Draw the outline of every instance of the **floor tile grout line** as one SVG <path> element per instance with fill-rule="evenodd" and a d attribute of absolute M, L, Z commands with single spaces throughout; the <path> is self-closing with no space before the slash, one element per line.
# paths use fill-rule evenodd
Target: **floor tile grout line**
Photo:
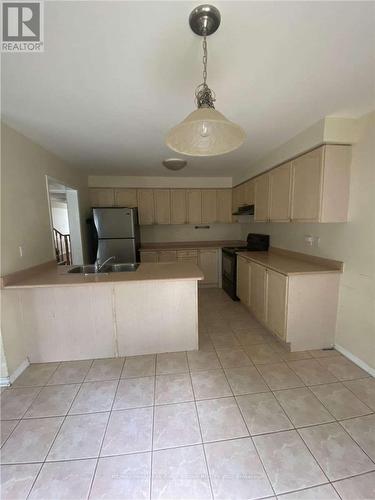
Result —
<path fill-rule="evenodd" d="M 353 442 L 357 444 L 357 445 L 369 459 L 374 465 L 374 470 L 375 468 L 375 458 L 373 459 L 363 448 L 358 442 L 350 433 L 342 424 L 341 421 L 336 422 L 338 423 L 343 430 L 349 437 Z M 357 418 L 356 416 L 355 418 Z M 359 416 L 358 418 L 360 418 Z"/>

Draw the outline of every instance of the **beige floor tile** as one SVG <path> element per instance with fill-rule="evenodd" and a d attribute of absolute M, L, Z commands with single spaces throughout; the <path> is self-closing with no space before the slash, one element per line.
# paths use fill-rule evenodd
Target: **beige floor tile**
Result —
<path fill-rule="evenodd" d="M 375 411 L 375 378 L 366 378 L 364 379 L 360 379 L 348 381 L 343 382 L 345 386 L 351 390 L 357 397 L 374 411 Z"/>
<path fill-rule="evenodd" d="M 232 392 L 227 382 L 224 372 L 221 369 L 219 370 L 204 371 L 192 372 L 191 375 L 194 393 L 196 399 L 203 399 L 223 397 L 232 395 Z"/>
<path fill-rule="evenodd" d="M 5 420 L 18 419 L 22 418 L 25 413 L 37 396 L 41 389 L 40 387 L 27 387 L 23 388 L 14 388 L 6 389 L 1 395 L 1 419 Z"/>
<path fill-rule="evenodd" d="M 190 374 L 181 373 L 183 374 L 160 375 L 156 377 L 155 400 L 155 405 L 184 402 L 194 400 L 194 396 L 191 383 Z"/>
<path fill-rule="evenodd" d="M 288 390 L 276 391 L 274 394 L 293 424 L 298 427 L 313 425 L 330 422 L 334 420 L 333 417 L 308 388 L 297 388 Z"/>
<path fill-rule="evenodd" d="M 152 476 L 151 499 L 158 499 L 173 500 L 171 499 L 207 500 L 212 498 L 206 464 L 202 445 L 156 451 L 153 453 Z"/>
<path fill-rule="evenodd" d="M 320 350 L 313 350 L 309 351 L 311 355 L 315 358 L 328 358 L 337 356 L 341 356 L 341 355 L 337 350 L 333 349 L 322 349 Z"/>
<path fill-rule="evenodd" d="M 346 479 L 333 483 L 335 488 L 339 494 L 342 500 L 373 500 L 375 497 L 375 472 L 371 472 L 363 475 Z"/>
<path fill-rule="evenodd" d="M 327 476 L 332 481 L 345 478 L 346 477 L 370 471 L 375 469 L 375 465 L 341 427 L 338 423 L 330 423 L 302 429 L 298 431 Z"/>
<path fill-rule="evenodd" d="M 250 433 L 252 435 L 291 429 L 293 428 L 293 426 L 287 417 L 285 413 L 271 392 L 267 393 L 263 393 L 241 396 L 237 396 L 237 401 Z"/>
<path fill-rule="evenodd" d="M 44 460 L 63 421 L 63 417 L 54 417 L 50 418 L 46 418 L 25 420 L 21 421 L 3 446 L 1 459 L 2 463 L 27 463 L 40 462 Z"/>
<path fill-rule="evenodd" d="M 116 411 L 112 412 L 109 421 L 101 452 L 101 456 L 116 455 L 130 453 L 137 453 L 151 451 L 152 441 L 153 407 L 142 408 Z"/>
<path fill-rule="evenodd" d="M 302 360 L 292 361 L 288 362 L 289 367 L 292 368 L 305 384 L 310 386 L 311 385 L 323 384 L 337 381 L 336 377 L 331 374 L 330 372 L 320 365 L 318 361 L 314 359 L 308 359 L 306 360 Z"/>
<path fill-rule="evenodd" d="M 182 373 L 189 372 L 186 353 L 184 352 L 176 352 L 174 353 L 165 353 L 157 355 L 156 370 L 157 375 L 163 374 Z"/>
<path fill-rule="evenodd" d="M 72 361 L 62 362 L 49 380 L 47 385 L 67 384 L 82 383 L 90 368 L 93 360 L 82 360 L 80 361 Z"/>
<path fill-rule="evenodd" d="M 235 368 L 243 366 L 251 366 L 253 365 L 250 359 L 247 355 L 244 350 L 240 349 L 221 349 L 217 350 L 217 354 L 220 360 L 221 365 L 225 368 Z"/>
<path fill-rule="evenodd" d="M 202 442 L 200 432 L 196 409 L 194 401 L 193 402 L 181 403 L 155 407 L 154 414 L 154 433 L 153 446 L 154 450 L 181 446 L 198 444 Z"/>
<path fill-rule="evenodd" d="M 120 380 L 116 394 L 115 400 L 113 405 L 113 409 L 116 410 L 141 407 L 148 406 L 152 406 L 154 403 L 154 391 L 155 377 L 144 377 L 140 378 L 133 378 Z"/>
<path fill-rule="evenodd" d="M 299 387 L 303 387 L 304 385 L 300 378 L 284 363 L 269 364 L 265 365 L 259 365 L 258 369 L 270 388 L 273 390 L 287 389 Z"/>
<path fill-rule="evenodd" d="M 210 400 L 198 401 L 197 404 L 198 415 L 202 433 L 203 441 L 205 442 L 243 437 L 248 436 L 248 432 L 245 424 L 234 398 L 232 397 Z"/>
<path fill-rule="evenodd" d="M 281 358 L 285 361 L 291 361 L 307 359 L 311 359 L 312 357 L 309 351 L 297 351 L 293 352 L 285 351 L 279 353 Z"/>
<path fill-rule="evenodd" d="M 306 488 L 326 483 L 327 479 L 316 463 L 313 457 L 304 443 L 295 430 L 285 432 L 275 433 L 267 435 L 257 436 L 253 438 L 255 444 L 276 494 L 284 493 L 299 489 Z"/>
<path fill-rule="evenodd" d="M 124 358 L 108 358 L 104 359 L 95 359 L 90 369 L 85 378 L 85 382 L 95 381 L 99 381 L 114 380 L 119 379 L 121 374 L 124 362 Z"/>
<path fill-rule="evenodd" d="M 60 363 L 39 363 L 35 364 L 32 364 L 16 379 L 12 385 L 13 387 L 42 386 L 46 384 L 53 374 L 58 367 Z"/>
<path fill-rule="evenodd" d="M 254 366 L 246 366 L 242 367 L 226 369 L 225 372 L 232 390 L 235 395 L 248 394 L 263 392 L 269 391 L 269 389 L 257 370 Z"/>
<path fill-rule="evenodd" d="M 250 438 L 239 439 L 213 443 L 204 444 L 214 497 L 220 499 L 255 499 L 267 497 L 273 494 L 272 488 L 269 482 L 254 446 Z"/>
<path fill-rule="evenodd" d="M 215 349 L 228 348 L 240 348 L 240 345 L 233 333 L 230 333 L 227 332 L 223 333 L 219 333 L 211 334 L 210 337 L 212 342 L 213 342 Z"/>
<path fill-rule="evenodd" d="M 206 370 L 217 369 L 221 368 L 217 355 L 214 351 L 210 352 L 198 351 L 191 351 L 187 353 L 188 363 L 191 371 Z"/>
<path fill-rule="evenodd" d="M 151 467 L 151 453 L 143 453 L 129 455 L 100 458 L 98 464 L 94 479 L 90 496 L 90 500 L 119 499 L 138 500 L 149 499 L 150 495 Z"/>
<path fill-rule="evenodd" d="M 245 349 L 251 360 L 255 365 L 258 365 L 272 363 L 276 363 L 281 361 L 280 355 L 272 349 L 272 347 L 267 344 L 258 344 L 256 345 L 249 346 L 245 348 Z"/>
<path fill-rule="evenodd" d="M 371 415 L 359 417 L 353 419 L 342 421 L 341 424 L 347 431 L 351 436 L 375 463 L 375 414 L 371 414 Z"/>
<path fill-rule="evenodd" d="M 0 431 L 1 437 L 0 448 L 8 438 L 18 423 L 20 421 L 16 420 L 10 420 L 8 421 L 2 421 L 0 424 Z"/>
<path fill-rule="evenodd" d="M 142 377 L 147 376 L 154 376 L 156 367 L 156 355 L 152 354 L 150 355 L 145 355 L 129 357 L 126 358 L 122 373 L 120 378 Z"/>
<path fill-rule="evenodd" d="M 199 337 L 199 350 L 205 352 L 214 351 L 214 346 L 208 334 L 200 334 Z"/>
<path fill-rule="evenodd" d="M 87 498 L 95 468 L 96 460 L 92 460 L 69 461 L 65 462 L 49 463 L 44 464 L 40 473 L 32 489 L 29 500 L 52 500 L 83 500 Z"/>
<path fill-rule="evenodd" d="M 47 457 L 47 461 L 54 461 L 93 458 L 98 457 L 101 445 L 109 416 L 109 412 L 101 413 L 67 416 Z"/>
<path fill-rule="evenodd" d="M 113 403 L 118 382 L 116 379 L 111 381 L 103 381 L 83 383 L 71 408 L 68 414 L 75 414 L 99 412 L 110 411 Z"/>
<path fill-rule="evenodd" d="M 41 467 L 41 464 L 23 464 L 21 465 L 5 465 L 1 466 L 0 476 L 1 492 L 1 500 L 17 500 L 26 499 L 30 491 L 36 477 Z"/>
<path fill-rule="evenodd" d="M 235 333 L 236 338 L 243 347 L 247 347 L 258 344 L 264 344 L 267 342 L 268 338 L 261 333 L 256 331 L 244 331 Z"/>
<path fill-rule="evenodd" d="M 360 378 L 369 377 L 368 373 L 360 368 L 355 364 L 349 360 L 341 356 L 336 356 L 328 358 L 319 358 L 318 362 L 340 380 L 348 380 Z"/>
<path fill-rule="evenodd" d="M 318 486 L 299 491 L 278 496 L 278 500 L 340 500 L 340 498 L 337 494 L 332 485 L 328 484 Z"/>
<path fill-rule="evenodd" d="M 42 388 L 23 418 L 32 418 L 56 416 L 61 416 L 66 415 L 79 389 L 80 385 L 78 384 L 72 384 L 68 385 L 50 386 Z"/>
<path fill-rule="evenodd" d="M 348 418 L 367 414 L 372 411 L 354 395 L 350 390 L 345 387 L 341 382 L 311 387 L 311 390 L 326 407 L 335 418 L 340 419 Z"/>

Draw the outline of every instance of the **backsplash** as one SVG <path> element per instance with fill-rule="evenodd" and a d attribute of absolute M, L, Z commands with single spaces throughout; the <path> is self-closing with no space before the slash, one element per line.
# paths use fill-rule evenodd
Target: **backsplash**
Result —
<path fill-rule="evenodd" d="M 202 241 L 225 240 L 237 240 L 241 239 L 241 224 L 212 224 L 210 225 L 196 229 L 196 225 L 163 225 L 141 226 L 141 241 L 145 243 L 176 241 Z"/>

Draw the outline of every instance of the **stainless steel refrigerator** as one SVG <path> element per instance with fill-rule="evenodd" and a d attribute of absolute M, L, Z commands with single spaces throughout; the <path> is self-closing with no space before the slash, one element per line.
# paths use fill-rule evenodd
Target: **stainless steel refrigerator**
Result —
<path fill-rule="evenodd" d="M 116 263 L 134 263 L 140 261 L 140 255 L 139 251 L 140 243 L 140 235 L 138 219 L 138 213 L 136 208 L 119 208 L 93 208 L 93 217 L 97 235 L 97 247 L 96 258 L 101 263 L 110 257 L 115 257 Z"/>

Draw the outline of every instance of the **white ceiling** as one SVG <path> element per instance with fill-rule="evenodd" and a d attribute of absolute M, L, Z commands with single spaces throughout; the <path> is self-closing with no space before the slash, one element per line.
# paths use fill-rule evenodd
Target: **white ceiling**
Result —
<path fill-rule="evenodd" d="M 222 15 L 222 26 L 209 40 L 209 63 L 208 82 L 217 94 L 216 108 L 244 128 L 247 134 L 246 143 L 237 151 L 220 157 L 189 159 L 188 167 L 174 174 L 160 164 L 164 158 L 177 156 L 163 144 L 167 131 L 194 109 L 194 88 L 201 80 L 201 39 L 192 33 L 188 25 L 189 12 L 200 2 L 165 1 L 69 2 L 54 1 L 45 3 L 45 52 L 41 54 L 2 54 L 2 118 L 10 125 L 74 165 L 80 166 L 95 174 L 202 176 L 233 175 L 246 170 L 257 159 L 325 116 L 359 116 L 374 108 L 374 73 L 375 69 L 374 20 L 375 4 L 371 2 L 215 2 Z"/>

